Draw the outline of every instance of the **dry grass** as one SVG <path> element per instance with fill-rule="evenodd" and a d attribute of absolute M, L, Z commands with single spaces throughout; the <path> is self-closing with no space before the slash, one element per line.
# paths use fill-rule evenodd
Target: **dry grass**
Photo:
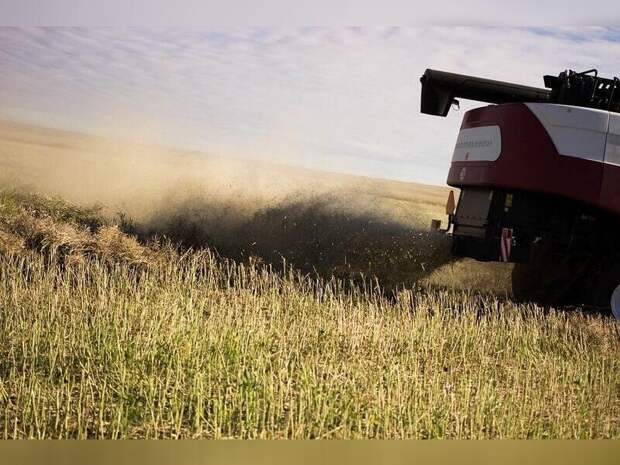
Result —
<path fill-rule="evenodd" d="M 149 255 L 155 257 L 149 248 L 142 247 L 135 238 L 122 233 L 117 225 L 111 224 L 99 214 L 99 208 L 87 209 L 80 209 L 57 198 L 31 194 L 13 190 L 0 191 L 0 251 L 5 255 L 11 255 L 26 250 L 31 250 L 49 255 L 61 263 L 68 261 L 82 261 L 87 258 L 95 256 L 110 262 L 121 262 L 130 265 L 145 265 L 148 261 Z"/>
<path fill-rule="evenodd" d="M 276 272 L 253 258 L 242 263 L 221 258 L 206 249 L 185 252 L 161 243 L 145 245 L 122 233 L 113 223 L 56 200 L 13 193 L 0 196 L 0 432 L 6 438 L 136 438 L 221 437 L 254 438 L 620 438 L 620 348 L 617 323 L 603 316 L 526 306 L 471 291 L 438 290 L 414 284 L 391 294 L 373 285 L 303 275 L 291 270 Z"/>

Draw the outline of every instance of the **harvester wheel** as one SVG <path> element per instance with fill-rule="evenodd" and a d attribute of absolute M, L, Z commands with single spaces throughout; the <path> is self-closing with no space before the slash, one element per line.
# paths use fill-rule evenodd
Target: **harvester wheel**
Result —
<path fill-rule="evenodd" d="M 599 307 L 610 307 L 613 315 L 616 319 L 620 319 L 620 263 L 619 265 L 616 258 L 610 257 L 600 258 L 597 264 L 588 270 L 587 277 L 584 281 L 588 291 L 589 300 L 585 302 Z"/>
<path fill-rule="evenodd" d="M 611 301 L 611 307 L 612 313 L 616 320 L 620 320 L 620 285 L 618 285 L 612 294 Z"/>
<path fill-rule="evenodd" d="M 572 257 L 556 253 L 552 244 L 545 241 L 541 241 L 533 246 L 530 263 L 516 264 L 512 274 L 512 289 L 515 300 L 535 302 L 544 305 L 554 305 L 573 302 L 583 299 L 580 281 L 584 275 L 588 264 L 587 260 L 581 257 Z"/>
<path fill-rule="evenodd" d="M 541 241 L 533 245 L 529 263 L 515 265 L 512 275 L 513 297 L 518 301 L 527 301 L 534 302 L 544 305 L 560 305 L 565 304 L 594 306 L 600 309 L 610 307 L 615 318 L 620 319 L 620 262 L 617 255 L 585 256 L 563 254 L 555 250 L 551 242 Z"/>

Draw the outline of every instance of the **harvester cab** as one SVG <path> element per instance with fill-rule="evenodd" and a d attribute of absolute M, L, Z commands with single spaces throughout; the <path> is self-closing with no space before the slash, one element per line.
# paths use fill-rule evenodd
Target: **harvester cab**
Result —
<path fill-rule="evenodd" d="M 544 304 L 579 303 L 611 307 L 615 316 L 620 318 L 620 242 L 616 239 L 620 226 L 620 80 L 600 77 L 595 69 L 583 72 L 565 71 L 556 76 L 544 76 L 544 88 L 535 87 L 427 69 L 422 77 L 421 113 L 445 117 L 459 98 L 492 104 L 465 112 L 456 142 L 447 184 L 460 189 L 459 199 L 452 213 L 448 212 L 448 229 L 452 233 L 452 254 L 484 261 L 513 262 L 513 294 L 517 299 L 534 301 Z"/>

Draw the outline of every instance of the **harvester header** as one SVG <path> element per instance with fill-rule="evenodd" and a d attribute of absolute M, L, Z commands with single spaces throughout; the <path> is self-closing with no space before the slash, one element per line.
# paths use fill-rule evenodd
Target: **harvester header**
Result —
<path fill-rule="evenodd" d="M 497 104 L 508 103 L 555 103 L 620 112 L 620 82 L 617 77 L 610 79 L 598 77 L 598 71 L 594 69 L 579 73 L 571 70 L 564 71 L 557 76 L 544 76 L 545 88 L 541 88 L 459 74 L 427 69 L 420 79 L 422 84 L 421 113 L 446 117 L 453 103 L 458 105 L 458 98 Z"/>

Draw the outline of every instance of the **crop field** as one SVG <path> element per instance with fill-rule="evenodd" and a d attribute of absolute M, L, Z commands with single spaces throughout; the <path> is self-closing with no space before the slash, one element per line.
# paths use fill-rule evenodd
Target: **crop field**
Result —
<path fill-rule="evenodd" d="M 143 170 L 100 155 L 108 150 L 92 138 L 4 123 L 0 125 L 0 390 L 0 438 L 620 438 L 620 326 L 608 316 L 578 308 L 546 308 L 510 301 L 509 267 L 451 260 L 445 237 L 425 232 L 432 217 L 441 217 L 447 189 L 334 175 L 325 183 L 325 176 L 266 165 L 248 175 L 244 163 L 223 170 L 219 162 L 209 161 L 203 171 L 219 175 L 182 182 L 202 163 L 192 154 L 177 154 L 190 168 L 171 177 L 164 168 L 166 155 Z M 252 189 L 237 190 L 238 176 L 254 179 Z M 287 183 L 311 186 L 302 193 L 283 185 Z M 282 179 L 275 189 L 268 179 Z"/>

